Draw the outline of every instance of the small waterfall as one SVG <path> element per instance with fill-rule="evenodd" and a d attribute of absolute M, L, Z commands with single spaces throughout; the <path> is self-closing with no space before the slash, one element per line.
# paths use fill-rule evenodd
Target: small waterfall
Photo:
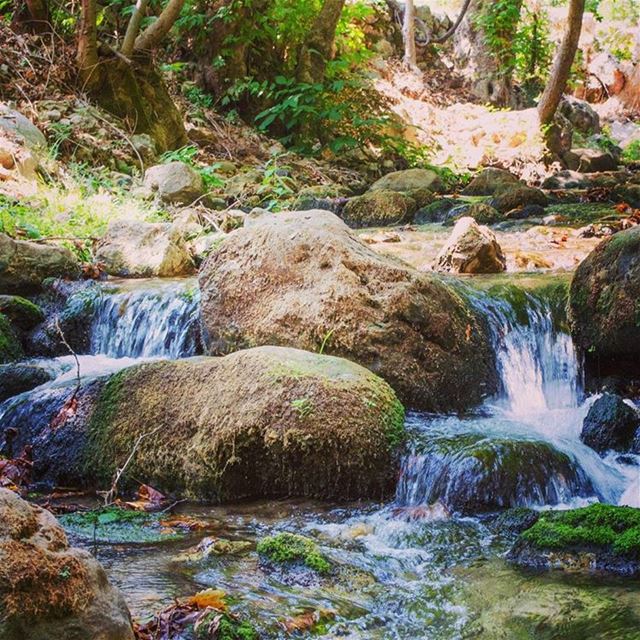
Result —
<path fill-rule="evenodd" d="M 139 287 L 101 295 L 95 304 L 91 335 L 91 353 L 117 358 L 127 357 L 134 358 L 164 357 L 174 359 L 197 355 L 200 342 L 199 317 L 199 292 L 192 282 L 157 285 L 151 288 Z"/>
<path fill-rule="evenodd" d="M 462 418 L 450 416 L 412 416 L 410 422 L 416 435 L 412 451 L 404 460 L 396 495 L 397 503 L 404 505 L 430 504 L 439 501 L 453 511 L 469 513 L 509 506 L 543 506 L 592 499 L 616 503 L 621 499 L 629 484 L 628 472 L 614 459 L 603 459 L 579 440 L 582 424 L 591 402 L 583 399 L 581 372 L 571 338 L 564 326 L 564 290 L 553 288 L 543 293 L 533 293 L 508 285 L 490 293 L 474 292 L 472 302 L 488 321 L 492 335 L 501 387 L 497 396 L 487 401 L 475 415 Z"/>

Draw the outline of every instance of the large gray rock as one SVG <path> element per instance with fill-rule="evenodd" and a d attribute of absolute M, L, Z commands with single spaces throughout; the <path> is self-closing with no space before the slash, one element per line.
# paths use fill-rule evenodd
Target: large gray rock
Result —
<path fill-rule="evenodd" d="M 502 188 L 497 190 L 494 197 L 489 204 L 502 213 L 506 213 L 515 209 L 522 208 L 531 205 L 536 205 L 546 207 L 549 203 L 548 198 L 544 192 L 539 189 L 526 186 L 527 185 L 515 186 L 506 185 Z"/>
<path fill-rule="evenodd" d="M 498 273 L 506 270 L 506 259 L 494 233 L 485 226 L 480 226 L 472 217 L 464 217 L 457 222 L 449 239 L 438 255 L 434 265 L 435 271 L 472 274 L 485 273 Z"/>
<path fill-rule="evenodd" d="M 442 181 L 438 174 L 433 170 L 415 168 L 406 170 L 389 173 L 378 180 L 370 187 L 370 191 L 382 190 L 395 191 L 404 193 L 413 191 L 426 189 L 436 192 L 441 192 L 444 188 Z"/>
<path fill-rule="evenodd" d="M 565 96 L 560 104 L 559 111 L 571 124 L 573 128 L 583 134 L 589 135 L 600 132 L 600 119 L 598 113 L 585 101 L 569 96 Z"/>
<path fill-rule="evenodd" d="M 458 408 L 473 404 L 492 389 L 495 382 L 492 351 L 484 325 L 466 302 L 435 274 L 420 273 L 390 258 L 378 254 L 360 241 L 339 218 L 327 211 L 317 211 L 265 214 L 250 220 L 250 225 L 231 233 L 200 269 L 203 321 L 210 337 L 210 351 L 222 354 L 248 345 L 273 344 L 331 353 L 357 362 L 382 376 L 408 405 L 431 410 Z"/>
<path fill-rule="evenodd" d="M 32 151 L 42 151 L 46 149 L 47 143 L 45 136 L 31 121 L 19 112 L 10 108 L 4 104 L 0 104 L 0 129 L 16 136 Z"/>
<path fill-rule="evenodd" d="M 111 223 L 96 253 L 97 261 L 104 263 L 106 271 L 111 275 L 125 277 L 172 277 L 190 275 L 196 270 L 185 240 L 179 230 L 167 223 L 151 223 L 120 220 Z"/>
<path fill-rule="evenodd" d="M 80 266 L 77 260 L 68 249 L 56 246 L 25 241 L 15 240 L 4 234 L 0 234 L 0 293 L 21 293 L 35 291 L 41 288 L 42 281 L 49 277 L 70 278 L 78 278 L 81 274 Z"/>
<path fill-rule="evenodd" d="M 130 615 L 122 595 L 110 585 L 103 569 L 88 551 L 71 548 L 63 530 L 51 513 L 26 502 L 13 492 L 0 488 L 0 638 L 6 640 L 133 640 L 134 636 Z"/>
<path fill-rule="evenodd" d="M 563 157 L 569 169 L 583 173 L 594 173 L 610 171 L 615 171 L 618 167 L 618 163 L 614 155 L 611 152 L 587 148 L 581 149 L 573 149 Z"/>
<path fill-rule="evenodd" d="M 157 194 L 162 201 L 172 204 L 190 204 L 203 194 L 203 179 L 197 171 L 185 163 L 176 161 L 151 167 L 146 171 L 143 185 L 146 190 Z"/>
<path fill-rule="evenodd" d="M 628 404 L 619 396 L 609 393 L 605 393 L 597 399 L 591 407 L 583 423 L 581 439 L 585 444 L 599 453 L 603 454 L 610 450 L 622 452 L 630 452 L 634 445 L 634 440 L 640 426 L 640 412 Z"/>

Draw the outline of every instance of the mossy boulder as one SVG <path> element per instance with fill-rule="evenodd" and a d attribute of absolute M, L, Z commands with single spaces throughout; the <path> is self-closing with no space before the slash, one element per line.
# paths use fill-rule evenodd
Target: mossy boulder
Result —
<path fill-rule="evenodd" d="M 469 205 L 460 199 L 452 198 L 442 198 L 421 207 L 414 216 L 414 222 L 417 224 L 440 223 L 456 218 L 468 209 Z"/>
<path fill-rule="evenodd" d="M 213 501 L 266 497 L 309 496 L 331 499 L 385 496 L 392 491 L 400 447 L 404 438 L 404 410 L 390 386 L 366 369 L 343 359 L 278 347 L 260 347 L 221 357 L 158 362 L 128 368 L 107 379 L 84 385 L 76 397 L 76 413 L 52 433 L 50 425 L 75 388 L 57 389 L 12 407 L 5 416 L 4 426 L 16 428 L 15 450 L 27 443 L 34 445 L 34 479 L 56 484 L 81 484 L 93 487 L 108 486 L 116 468 L 130 455 L 138 438 L 144 436 L 128 469 L 128 477 L 139 479 L 164 492 Z"/>
<path fill-rule="evenodd" d="M 0 363 L 12 362 L 21 359 L 24 355 L 23 349 L 19 335 L 15 328 L 9 320 L 4 314 L 0 313 Z"/>
<path fill-rule="evenodd" d="M 508 187 L 524 186 L 524 184 L 513 174 L 506 170 L 491 167 L 483 169 L 478 175 L 477 174 L 462 192 L 465 196 L 491 196 L 501 189 Z"/>
<path fill-rule="evenodd" d="M 4 315 L 19 329 L 25 331 L 31 330 L 40 322 L 44 319 L 44 315 L 41 309 L 37 305 L 26 299 L 20 296 L 0 295 L 0 313 Z"/>
<path fill-rule="evenodd" d="M 476 434 L 462 434 L 454 436 L 441 435 L 429 438 L 417 445 L 411 464 L 405 467 L 399 486 L 400 500 L 412 504 L 432 504 L 439 502 L 452 512 L 473 514 L 529 505 L 557 504 L 577 496 L 587 497 L 593 493 L 589 479 L 570 457 L 547 442 L 542 441 L 484 437 Z"/>
<path fill-rule="evenodd" d="M 539 189 L 526 186 L 527 185 L 515 186 L 505 185 L 504 187 L 497 190 L 489 203 L 492 206 L 501 213 L 505 214 L 508 212 L 525 207 L 529 205 L 538 205 L 545 208 L 549 203 L 548 198 L 544 192 Z"/>
<path fill-rule="evenodd" d="M 371 192 L 380 190 L 406 193 L 411 191 L 428 189 L 430 191 L 438 193 L 444 191 L 444 184 L 438 173 L 430 169 L 415 168 L 394 172 L 387 174 L 375 182 L 370 188 Z"/>
<path fill-rule="evenodd" d="M 633 449 L 636 434 L 640 434 L 640 413 L 636 408 L 629 405 L 619 396 L 609 393 L 604 393 L 590 408 L 588 413 L 584 420 L 580 439 L 587 445 L 599 453 L 604 454 L 608 451 L 613 450 L 625 453 L 629 452 Z"/>
<path fill-rule="evenodd" d="M 98 638 L 106 640 L 133 640 L 134 636 L 129 612 L 121 594 L 109 584 L 105 572 L 89 552 L 71 548 L 62 529 L 51 513 L 26 502 L 10 491 L 0 488 L 0 637 L 4 640 L 79 640 Z"/>
<path fill-rule="evenodd" d="M 53 277 L 76 279 L 81 275 L 80 264 L 68 249 L 56 246 L 25 241 L 15 240 L 4 234 L 0 234 L 0 293 L 18 294 L 27 293 L 40 290 L 43 281 L 48 278 Z"/>
<path fill-rule="evenodd" d="M 538 569 L 553 569 L 600 571 L 627 576 L 640 576 L 640 509 L 602 504 L 595 504 L 588 507 L 573 510 L 544 513 L 533 526 L 523 532 L 509 555 L 509 559 L 516 564 Z"/>
<path fill-rule="evenodd" d="M 590 361 L 599 363 L 602 372 L 613 371 L 627 365 L 636 372 L 640 371 L 640 226 L 616 234 L 600 243 L 579 266 L 575 273 L 570 290 L 570 317 L 572 334 L 577 345 L 585 353 Z"/>
<path fill-rule="evenodd" d="M 468 217 L 472 218 L 479 224 L 487 225 L 504 221 L 504 216 L 493 207 L 485 203 L 478 202 L 467 205 L 458 212 L 455 208 L 451 216 L 446 220 L 447 224 L 453 224 L 463 217 Z"/>
<path fill-rule="evenodd" d="M 388 190 L 377 190 L 352 198 L 344 205 L 341 216 L 348 225 L 353 228 L 400 225 L 411 221 L 417 208 L 416 200 L 402 193 Z"/>
<path fill-rule="evenodd" d="M 470 406 L 495 389 L 495 361 L 486 325 L 456 288 L 440 276 L 418 272 L 400 262 L 377 253 L 361 242 L 337 217 L 326 211 L 285 213 L 257 218 L 251 226 L 235 231 L 201 268 L 199 281 L 202 299 L 202 318 L 209 337 L 209 351 L 215 355 L 259 344 L 275 344 L 334 354 L 357 362 L 384 378 L 407 406 L 431 410 L 446 410 Z"/>

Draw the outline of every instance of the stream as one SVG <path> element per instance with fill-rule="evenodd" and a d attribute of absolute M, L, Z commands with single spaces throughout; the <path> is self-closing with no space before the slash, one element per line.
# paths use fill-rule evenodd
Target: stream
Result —
<path fill-rule="evenodd" d="M 496 524 L 494 513 L 506 507 L 563 508 L 586 505 L 596 501 L 640 507 L 640 456 L 599 456 L 579 440 L 583 420 L 594 398 L 584 394 L 580 365 L 557 304 L 541 292 L 524 290 L 517 304 L 494 287 L 479 286 L 472 299 L 490 323 L 500 378 L 500 393 L 466 416 L 410 413 L 406 419 L 412 442 L 403 458 L 394 500 L 388 503 L 328 504 L 302 500 L 270 501 L 223 506 L 178 505 L 177 513 L 207 522 L 207 528 L 181 539 L 149 544 L 94 544 L 71 530 L 72 542 L 95 550 L 111 579 L 123 592 L 134 616 L 144 619 L 174 600 L 211 586 L 228 592 L 233 610 L 246 615 L 267 638 L 285 638 L 282 621 L 315 610 L 324 622 L 316 628 L 316 637 L 360 640 L 569 638 L 640 639 L 640 582 L 550 574 L 540 576 L 510 567 L 503 558 L 515 536 Z M 106 285 L 94 312 L 90 353 L 79 357 L 82 377 L 97 377 L 148 359 L 190 357 L 200 353 L 197 288 L 193 281 L 131 281 Z M 330 581 L 263 571 L 253 550 L 257 538 L 279 530 L 301 533 L 314 539 L 339 570 Z M 196 562 L 184 558 L 184 553 L 206 535 L 248 543 L 249 552 L 214 556 Z M 30 401 L 59 385 L 73 383 L 76 373 L 72 356 L 46 361 L 56 379 L 28 393 Z M 26 400 L 20 396 L 0 405 L 0 418 L 15 403 Z M 572 615 L 588 607 L 590 617 Z"/>

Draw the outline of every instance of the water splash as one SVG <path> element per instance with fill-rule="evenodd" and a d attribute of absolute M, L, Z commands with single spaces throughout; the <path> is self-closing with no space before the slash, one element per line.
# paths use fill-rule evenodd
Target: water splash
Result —
<path fill-rule="evenodd" d="M 197 355 L 200 346 L 199 291 L 191 281 L 149 285 L 144 283 L 135 287 L 104 294 L 96 301 L 91 334 L 91 352 L 117 358 L 127 357 L 134 358 L 161 357 L 175 359 Z"/>

